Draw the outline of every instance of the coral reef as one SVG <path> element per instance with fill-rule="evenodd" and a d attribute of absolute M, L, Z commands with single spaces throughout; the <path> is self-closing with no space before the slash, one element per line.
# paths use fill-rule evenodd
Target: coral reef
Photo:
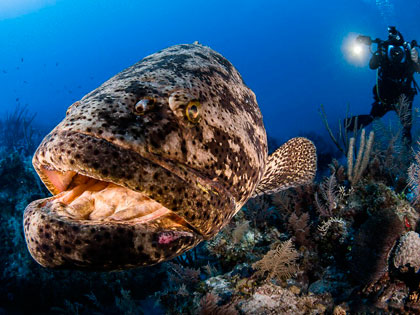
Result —
<path fill-rule="evenodd" d="M 418 273 L 420 266 L 420 238 L 419 234 L 413 231 L 410 231 L 402 236 L 396 249 L 393 261 L 395 267 L 399 269 L 402 272 L 407 272 L 410 267 L 414 270 L 414 273 Z"/>
<path fill-rule="evenodd" d="M 297 252 L 293 247 L 292 241 L 289 240 L 285 242 L 278 245 L 273 249 L 267 252 L 263 258 L 252 265 L 253 268 L 257 270 L 254 275 L 257 277 L 261 277 L 265 278 L 269 280 L 274 279 L 280 280 L 281 279 L 289 279 L 292 275 L 298 271 L 298 267 L 296 261 L 299 256 Z"/>
<path fill-rule="evenodd" d="M 0 311 L 16 313 L 127 314 L 342 314 L 355 313 L 420 313 L 420 231 L 419 174 L 420 152 L 414 157 L 404 152 L 400 137 L 376 126 L 373 135 L 366 140 L 363 130 L 352 140 L 340 140 L 341 148 L 348 150 L 340 161 L 332 160 L 324 172 L 326 176 L 311 184 L 280 192 L 272 196 L 261 196 L 248 201 L 243 208 L 217 236 L 170 262 L 147 268 L 115 273 L 100 273 L 45 269 L 35 263 L 27 252 L 22 231 L 22 212 L 29 201 L 49 195 L 32 169 L 30 154 L 19 145 L 2 145 L 0 153 L 0 240 L 3 246 L 0 263 L 3 267 L 0 279 Z M 24 143 L 19 137 L 10 143 Z M 17 111 L 14 120 L 22 121 Z"/>
<path fill-rule="evenodd" d="M 300 296 L 299 291 L 295 288 L 286 289 L 272 284 L 266 284 L 256 289 L 250 298 L 238 304 L 238 308 L 245 314 L 324 314 L 332 305 L 332 299 L 328 294 L 315 296 L 316 295 L 311 294 L 304 296 Z"/>

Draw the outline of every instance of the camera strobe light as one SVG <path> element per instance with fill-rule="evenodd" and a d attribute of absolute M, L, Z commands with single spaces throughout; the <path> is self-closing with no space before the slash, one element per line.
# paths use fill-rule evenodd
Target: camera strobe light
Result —
<path fill-rule="evenodd" d="M 361 44 L 357 43 L 354 43 L 352 49 L 353 54 L 356 56 L 361 56 L 363 52 L 363 48 Z"/>

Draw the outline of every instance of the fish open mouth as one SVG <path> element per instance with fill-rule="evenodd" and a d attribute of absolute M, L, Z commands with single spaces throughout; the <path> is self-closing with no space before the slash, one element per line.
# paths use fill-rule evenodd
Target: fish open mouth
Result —
<path fill-rule="evenodd" d="M 25 236 L 30 253 L 37 262 L 46 267 L 103 270 L 118 270 L 156 264 L 161 261 L 173 258 L 202 241 L 203 237 L 184 219 L 166 207 L 146 195 L 114 183 L 97 179 L 71 171 L 63 172 L 43 169 L 40 173 L 47 186 L 57 192 L 54 196 L 32 202 L 25 210 L 24 219 Z"/>
<path fill-rule="evenodd" d="M 45 200 L 44 206 L 54 210 L 60 216 L 74 220 L 85 220 L 101 222 L 113 222 L 136 224 L 140 224 L 155 220 L 160 217 L 170 215 L 173 220 L 177 223 L 189 228 L 193 229 L 185 220 L 158 202 L 150 198 L 144 193 L 131 190 L 125 187 L 109 182 L 100 180 L 70 171 L 64 173 L 48 170 L 44 168 L 42 172 L 48 180 L 49 186 L 53 185 L 55 191 L 60 192 L 52 197 Z"/>
<path fill-rule="evenodd" d="M 41 144 L 34 156 L 33 161 L 34 166 L 41 179 L 54 196 L 46 201 L 45 206 L 70 219 L 88 221 L 129 223 L 134 224 L 145 224 L 163 217 L 170 217 L 177 223 L 207 239 L 223 226 L 224 220 L 235 208 L 233 196 L 222 186 L 183 164 L 168 160 L 149 152 L 140 153 L 121 143 L 116 143 L 75 132 L 63 132 L 59 134 L 52 132 Z M 62 146 L 69 144 L 74 150 L 63 149 Z"/>
<path fill-rule="evenodd" d="M 33 164 L 41 179 L 54 196 L 33 202 L 25 209 L 24 220 L 25 236 L 29 251 L 35 260 L 42 265 L 50 267 L 104 270 L 118 270 L 155 264 L 179 255 L 218 232 L 226 220 L 233 216 L 234 202 L 232 196 L 224 191 L 223 187 L 186 167 L 154 156 L 144 156 L 128 148 L 91 136 L 73 132 L 62 132 L 58 134 L 52 132 L 41 144 L 34 156 Z M 63 150 L 62 143 L 68 146 L 74 144 L 75 150 Z"/>

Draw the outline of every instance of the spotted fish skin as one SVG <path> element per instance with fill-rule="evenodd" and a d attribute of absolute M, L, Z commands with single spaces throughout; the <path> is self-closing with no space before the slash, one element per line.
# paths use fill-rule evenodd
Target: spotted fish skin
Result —
<path fill-rule="evenodd" d="M 151 55 L 113 77 L 70 107 L 64 120 L 42 141 L 33 158 L 33 166 L 49 190 L 54 194 L 58 194 L 70 187 L 76 174 L 124 187 L 133 192 L 140 192 L 171 211 L 160 216 L 140 223 L 134 219 L 122 220 L 96 220 L 91 218 L 66 215 L 47 199 L 33 202 L 25 209 L 24 220 L 25 236 L 30 253 L 42 266 L 102 270 L 116 270 L 155 264 L 179 255 L 219 232 L 252 195 L 287 186 L 291 179 L 277 174 L 273 164 L 270 174 L 279 180 L 265 180 L 265 189 L 256 189 L 264 175 L 268 161 L 266 133 L 255 95 L 244 83 L 239 73 L 228 60 L 210 48 L 198 44 L 173 46 Z M 295 185 L 311 179 L 315 173 L 314 164 L 316 158 L 312 144 L 305 140 L 311 154 L 300 168 L 304 174 L 303 178 L 291 182 Z M 288 156 L 287 168 L 294 166 L 293 157 Z M 190 104 L 196 105 L 191 113 L 197 120 L 188 115 Z"/>

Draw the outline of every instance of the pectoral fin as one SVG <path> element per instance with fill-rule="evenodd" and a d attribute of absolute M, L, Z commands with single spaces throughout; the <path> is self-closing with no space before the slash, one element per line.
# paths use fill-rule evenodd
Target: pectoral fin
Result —
<path fill-rule="evenodd" d="M 262 179 L 254 192 L 253 197 L 264 194 L 272 194 L 288 188 L 293 187 L 311 182 L 315 176 L 317 165 L 316 149 L 314 145 L 310 140 L 300 137 L 291 139 L 280 147 L 268 157 L 268 162 Z"/>

